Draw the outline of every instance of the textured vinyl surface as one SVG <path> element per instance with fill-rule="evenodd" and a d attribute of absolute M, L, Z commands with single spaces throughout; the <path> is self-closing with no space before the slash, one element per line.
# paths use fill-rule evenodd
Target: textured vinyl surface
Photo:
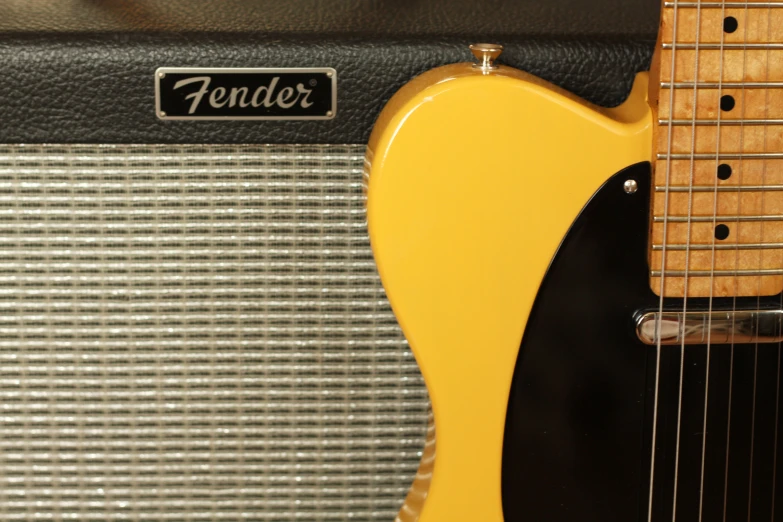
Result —
<path fill-rule="evenodd" d="M 236 521 L 241 520 L 392 520 L 413 479 L 425 438 L 428 400 L 418 369 L 392 314 L 378 280 L 366 234 L 361 183 L 364 146 L 42 146 L 0 145 L 0 520 Z"/>
<path fill-rule="evenodd" d="M 367 143 L 374 122 L 390 96 L 414 77 L 437 66 L 474 60 L 467 46 L 482 40 L 505 45 L 500 63 L 524 70 L 600 105 L 614 106 L 626 99 L 636 72 L 648 70 L 658 30 L 661 0 L 223 0 L 211 2 L 184 0 L 2 0 L 0 8 L 0 143 L 282 143 L 316 144 Z M 333 67 L 337 72 L 337 113 L 329 121 L 162 121 L 155 114 L 154 71 L 160 67 Z M 504 111 L 504 100 L 497 100 L 497 111 Z"/>

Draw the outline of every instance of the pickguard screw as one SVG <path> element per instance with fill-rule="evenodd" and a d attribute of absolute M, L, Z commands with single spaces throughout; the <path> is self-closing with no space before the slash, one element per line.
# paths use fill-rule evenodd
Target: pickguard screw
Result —
<path fill-rule="evenodd" d="M 159 78 L 165 78 L 166 74 L 163 72 L 161 72 L 158 74 Z"/>
<path fill-rule="evenodd" d="M 327 111 L 326 114 L 327 117 L 329 117 L 333 116 L 333 111 Z"/>
<path fill-rule="evenodd" d="M 162 111 L 158 113 L 160 118 L 164 118 L 166 117 L 166 113 Z"/>
<path fill-rule="evenodd" d="M 623 186 L 624 190 L 627 194 L 633 194 L 637 192 L 638 188 L 638 184 L 635 180 L 631 179 L 625 181 Z"/>

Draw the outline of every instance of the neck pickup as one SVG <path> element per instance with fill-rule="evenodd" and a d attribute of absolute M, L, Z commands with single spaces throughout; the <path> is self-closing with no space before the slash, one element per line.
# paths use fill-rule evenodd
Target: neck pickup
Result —
<path fill-rule="evenodd" d="M 749 343 L 778 343 L 783 341 L 783 310 L 759 310 L 753 311 L 673 312 L 650 312 L 642 314 L 638 317 L 636 332 L 640 340 L 648 345 L 666 345 L 738 344 Z"/>

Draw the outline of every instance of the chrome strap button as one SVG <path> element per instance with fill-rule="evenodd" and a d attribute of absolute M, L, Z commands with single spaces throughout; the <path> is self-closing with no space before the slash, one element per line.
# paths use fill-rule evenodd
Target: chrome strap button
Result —
<path fill-rule="evenodd" d="M 488 72 L 497 68 L 498 67 L 494 62 L 500 55 L 503 50 L 503 46 L 498 44 L 480 43 L 470 45 L 470 49 L 473 54 L 479 61 L 474 67 L 479 68 L 484 72 Z"/>

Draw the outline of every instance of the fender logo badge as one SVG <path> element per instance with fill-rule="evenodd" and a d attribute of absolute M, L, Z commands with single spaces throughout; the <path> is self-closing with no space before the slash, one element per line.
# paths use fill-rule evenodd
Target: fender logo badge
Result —
<path fill-rule="evenodd" d="M 312 69 L 296 68 L 273 69 L 265 68 L 159 68 L 155 74 L 156 114 L 161 120 L 325 120 L 333 118 L 336 113 L 336 71 L 331 68 L 316 68 Z"/>

